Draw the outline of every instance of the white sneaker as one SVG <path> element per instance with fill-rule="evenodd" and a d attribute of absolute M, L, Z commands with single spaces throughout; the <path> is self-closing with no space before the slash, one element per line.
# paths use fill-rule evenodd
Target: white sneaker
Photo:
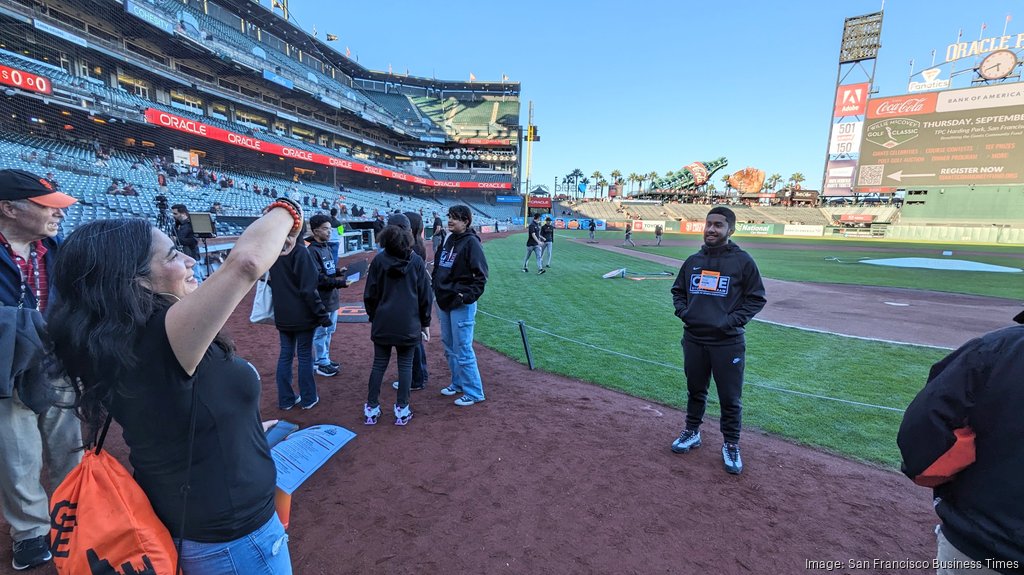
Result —
<path fill-rule="evenodd" d="M 379 405 L 372 408 L 367 404 L 364 404 L 364 416 L 366 425 L 372 425 L 376 424 L 381 414 L 381 410 Z"/>
<path fill-rule="evenodd" d="M 414 416 L 409 406 L 400 407 L 396 404 L 394 408 L 395 419 L 396 417 L 395 425 L 403 426 L 408 424 L 409 420 Z"/>

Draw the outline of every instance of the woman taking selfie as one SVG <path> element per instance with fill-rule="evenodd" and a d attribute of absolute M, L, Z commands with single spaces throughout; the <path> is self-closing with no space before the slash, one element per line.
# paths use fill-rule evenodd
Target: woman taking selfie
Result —
<path fill-rule="evenodd" d="M 194 277 L 195 260 L 177 251 L 167 236 L 142 219 L 99 220 L 84 225 L 69 236 L 56 263 L 53 280 L 63 297 L 51 307 L 48 326 L 57 354 L 76 386 L 79 413 L 94 433 L 110 413 L 122 428 L 136 480 L 173 537 L 182 539 L 181 564 L 185 575 L 230 574 L 291 574 L 287 537 L 274 509 L 275 468 L 259 417 L 260 379 L 253 365 L 234 355 L 233 345 L 219 330 L 262 274 L 294 248 L 302 222 L 301 208 L 291 200 L 278 199 L 239 238 L 223 266 L 199 286 Z M 189 472 L 190 428 L 194 425 Z"/>

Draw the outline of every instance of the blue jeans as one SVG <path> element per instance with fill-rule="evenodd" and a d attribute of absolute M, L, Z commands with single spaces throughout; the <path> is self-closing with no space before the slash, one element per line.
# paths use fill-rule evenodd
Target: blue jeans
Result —
<path fill-rule="evenodd" d="M 421 387 L 427 385 L 429 378 L 429 372 L 428 370 L 424 344 L 422 341 L 415 347 L 412 369 L 412 382 L 414 386 Z"/>
<path fill-rule="evenodd" d="M 181 562 L 182 570 L 185 575 L 291 575 L 292 569 L 288 544 L 288 537 L 281 522 L 275 513 L 269 521 L 251 533 L 233 541 L 221 543 L 204 543 L 185 539 L 181 541 Z"/>
<path fill-rule="evenodd" d="M 312 345 L 314 330 L 296 332 L 286 331 L 279 331 L 281 348 L 276 373 L 276 380 L 278 391 L 279 407 L 283 409 L 293 406 L 296 399 L 292 385 L 292 364 L 294 356 L 298 355 L 298 386 L 303 405 L 309 405 L 318 399 L 316 384 L 313 376 Z"/>
<path fill-rule="evenodd" d="M 439 310 L 442 340 L 452 380 L 451 386 L 477 401 L 481 401 L 485 399 L 482 383 L 473 346 L 473 337 L 477 304 L 473 302 L 448 311 Z"/>
<path fill-rule="evenodd" d="M 542 249 L 542 260 L 546 255 L 546 261 L 545 265 L 550 266 L 553 250 L 553 241 L 549 241 L 545 243 Z"/>
<path fill-rule="evenodd" d="M 539 245 L 532 246 L 526 246 L 526 256 L 524 260 L 523 268 L 526 269 L 531 256 L 531 255 L 535 254 L 537 267 L 538 270 L 542 269 L 542 247 Z"/>
<path fill-rule="evenodd" d="M 314 354 L 314 364 L 322 366 L 330 363 L 330 348 L 332 336 L 336 329 L 336 324 L 338 315 L 338 311 L 336 310 L 330 313 L 331 323 L 331 327 L 326 327 L 318 326 L 315 330 L 313 338 Z"/>

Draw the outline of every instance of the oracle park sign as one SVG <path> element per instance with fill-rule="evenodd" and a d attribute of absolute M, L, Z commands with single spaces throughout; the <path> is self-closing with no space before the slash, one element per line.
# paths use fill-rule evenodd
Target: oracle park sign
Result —
<path fill-rule="evenodd" d="M 893 190 L 897 188 L 921 187 L 1018 184 L 1024 182 L 1024 83 L 1004 83 L 988 86 L 872 99 L 868 101 L 860 148 L 860 158 L 853 186 L 859 192 Z"/>

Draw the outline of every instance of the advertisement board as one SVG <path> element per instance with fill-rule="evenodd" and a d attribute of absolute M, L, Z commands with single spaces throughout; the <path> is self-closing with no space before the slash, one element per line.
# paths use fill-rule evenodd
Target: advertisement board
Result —
<path fill-rule="evenodd" d="M 870 214 L 843 214 L 839 216 L 839 221 L 843 222 L 856 223 L 869 223 L 874 221 L 875 216 Z"/>
<path fill-rule="evenodd" d="M 654 232 L 657 226 L 661 226 L 664 231 L 665 225 L 665 221 L 645 220 L 633 220 L 632 225 L 632 229 L 635 231 L 639 231 Z"/>
<path fill-rule="evenodd" d="M 520 204 L 522 201 L 522 197 L 517 195 L 497 195 L 496 198 L 496 203 L 501 203 Z"/>
<path fill-rule="evenodd" d="M 783 224 L 783 235 L 790 236 L 802 236 L 819 237 L 824 235 L 824 226 L 820 225 L 809 225 Z"/>
<path fill-rule="evenodd" d="M 829 148 L 829 155 L 850 154 L 854 154 L 858 153 L 860 144 L 862 137 L 863 121 L 857 121 L 855 122 L 842 122 L 834 125 L 832 131 Z"/>
<path fill-rule="evenodd" d="M 125 0 L 124 4 L 126 12 L 131 14 L 162 30 L 168 34 L 173 34 L 174 25 L 169 21 L 144 5 L 140 5 L 137 1 L 131 0 Z"/>
<path fill-rule="evenodd" d="M 591 219 L 583 218 L 555 218 L 553 224 L 556 229 L 579 230 L 589 230 Z M 594 220 L 595 224 L 596 230 L 606 230 L 605 222 L 602 220 Z"/>
<path fill-rule="evenodd" d="M 835 102 L 834 117 L 857 116 L 863 115 L 865 111 L 865 107 L 868 101 L 869 83 L 857 83 L 859 84 L 843 85 L 838 87 Z"/>
<path fill-rule="evenodd" d="M 28 72 L 6 66 L 0 65 L 0 84 L 11 86 L 28 91 L 45 94 L 52 94 L 52 84 L 47 78 Z"/>
<path fill-rule="evenodd" d="M 855 187 L 859 190 L 887 186 L 996 185 L 1024 183 L 1024 85 L 1014 83 L 869 100 Z"/>
<path fill-rule="evenodd" d="M 848 196 L 852 195 L 852 189 L 854 173 L 857 165 L 857 160 L 833 160 L 828 162 L 827 166 L 825 183 L 822 191 L 824 196 Z"/>
<path fill-rule="evenodd" d="M 680 223 L 680 233 L 690 233 L 703 234 L 705 226 L 705 221 L 688 221 Z"/>
<path fill-rule="evenodd" d="M 144 114 L 147 123 L 186 133 L 191 135 L 257 151 L 312 163 L 433 187 L 475 189 L 511 189 L 511 182 L 479 182 L 434 180 L 412 175 L 381 167 L 310 151 L 302 148 L 287 146 L 262 140 L 257 137 L 234 132 L 190 118 L 179 116 L 159 109 L 147 108 Z M 546 198 L 548 203 L 546 207 L 550 207 L 550 199 Z"/>
<path fill-rule="evenodd" d="M 736 223 L 736 233 L 743 235 L 771 235 L 775 234 L 775 224 L 762 224 Z"/>
<path fill-rule="evenodd" d="M 551 208 L 551 198 L 546 196 L 531 196 L 528 200 L 528 208 Z"/>

